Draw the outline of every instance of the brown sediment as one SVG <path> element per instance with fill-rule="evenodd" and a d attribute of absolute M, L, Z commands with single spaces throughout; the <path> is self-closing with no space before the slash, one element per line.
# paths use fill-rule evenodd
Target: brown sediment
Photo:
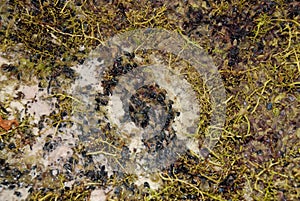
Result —
<path fill-rule="evenodd" d="M 14 119 L 15 120 L 4 120 L 0 115 L 0 127 L 6 131 L 10 130 L 14 124 L 15 128 L 16 127 L 19 125 L 18 121 Z"/>

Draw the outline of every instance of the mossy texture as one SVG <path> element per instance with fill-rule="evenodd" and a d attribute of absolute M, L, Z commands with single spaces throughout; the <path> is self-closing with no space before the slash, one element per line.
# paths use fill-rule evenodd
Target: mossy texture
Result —
<path fill-rule="evenodd" d="M 82 64 L 88 56 L 89 52 L 116 34 L 139 28 L 162 28 L 185 35 L 194 43 L 202 47 L 213 59 L 222 77 L 226 92 L 226 120 L 221 137 L 214 149 L 210 151 L 209 156 L 204 160 L 191 151 L 179 157 L 177 161 L 153 176 L 153 180 L 159 180 L 162 185 L 156 190 L 149 188 L 149 183 L 139 187 L 134 185 L 135 175 L 114 175 L 109 177 L 104 167 L 96 167 L 97 172 L 89 162 L 91 153 L 86 155 L 84 145 L 77 144 L 68 163 L 70 167 L 64 166 L 65 170 L 80 169 L 85 178 L 67 187 L 66 183 L 71 180 L 71 175 L 60 173 L 52 175 L 52 170 L 31 181 L 30 176 L 33 167 L 26 167 L 10 165 L 4 161 L 12 154 L 18 156 L 24 147 L 33 145 L 39 136 L 33 136 L 30 116 L 19 119 L 21 125 L 9 131 L 0 130 L 0 164 L 0 183 L 5 185 L 21 182 L 30 187 L 29 200 L 89 200 L 92 190 L 106 186 L 112 186 L 108 200 L 267 200 L 296 200 L 300 198 L 300 59 L 300 4 L 295 1 L 270 0 L 256 1 L 198 1 L 194 0 L 180 1 L 145 0 L 91 1 L 76 0 L 72 1 L 56 0 L 52 1 L 42 0 L 23 1 L 13 0 L 0 0 L 0 56 L 10 61 L 10 65 L 1 66 L 1 74 L 16 80 L 20 83 L 30 83 L 36 76 L 39 87 L 47 89 L 50 95 L 46 98 L 56 98 L 57 112 L 43 118 L 57 132 L 62 127 L 70 127 L 74 123 L 67 117 L 73 114 L 71 107 L 74 98 L 65 91 L 78 76 L 71 67 L 77 64 Z M 200 135 L 205 132 L 210 115 L 209 99 L 202 82 L 188 66 L 182 70 L 197 93 L 203 109 L 198 131 Z M 101 125 L 101 129 L 107 133 L 108 142 L 117 141 L 115 149 L 122 149 L 122 142 L 108 125 Z M 0 114 L 5 120 L 12 111 L 7 109 L 13 98 L 6 98 L 0 105 Z M 76 158 L 83 155 L 88 166 L 76 168 Z M 143 64 L 147 64 L 147 57 L 155 52 L 137 52 L 145 60 Z M 172 55 L 167 53 L 156 53 L 161 57 L 167 57 L 165 61 L 178 62 L 172 60 Z M 18 120 L 19 114 L 12 112 Z"/>

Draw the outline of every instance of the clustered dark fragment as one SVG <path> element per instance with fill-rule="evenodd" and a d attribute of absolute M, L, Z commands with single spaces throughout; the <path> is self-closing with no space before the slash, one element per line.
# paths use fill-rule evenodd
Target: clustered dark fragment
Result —
<path fill-rule="evenodd" d="M 102 81 L 101 80 L 104 93 L 99 93 L 96 97 L 96 110 L 99 110 L 101 106 L 105 106 L 108 104 L 109 96 L 112 95 L 113 88 L 118 84 L 119 78 L 121 76 L 126 74 L 138 66 L 133 60 L 135 56 L 135 54 L 133 53 L 125 52 L 124 55 L 119 57 L 115 59 L 113 66 L 107 73 L 103 80 Z"/>
<path fill-rule="evenodd" d="M 151 108 L 156 105 L 160 105 L 164 110 L 166 114 L 166 120 L 161 131 L 157 134 L 148 139 L 143 139 L 142 141 L 146 148 L 148 152 L 154 152 L 158 151 L 162 149 L 169 144 L 172 139 L 176 136 L 175 131 L 172 127 L 172 122 L 174 121 L 175 117 L 180 115 L 180 112 L 176 111 L 173 107 L 174 101 L 167 99 L 167 91 L 160 87 L 157 83 L 152 83 L 154 84 L 145 85 L 136 90 L 136 93 L 131 96 L 129 102 L 129 114 L 130 118 L 135 125 L 142 128 L 146 128 L 149 124 L 150 119 L 149 112 Z M 101 106 L 106 106 L 109 100 L 109 96 L 112 95 L 114 87 L 118 84 L 119 77 L 126 74 L 139 66 L 132 60 L 136 57 L 134 53 L 124 52 L 124 55 L 116 58 L 112 67 L 106 73 L 102 81 L 103 93 L 98 93 L 95 99 L 97 104 L 96 105 L 96 110 L 99 110 Z"/>
<path fill-rule="evenodd" d="M 160 86 L 155 83 L 150 85 L 145 85 L 138 89 L 135 94 L 131 96 L 129 106 L 129 111 L 131 119 L 137 126 L 144 128 L 148 126 L 149 122 L 149 110 L 150 108 L 149 103 L 152 104 L 164 106 L 166 110 L 168 109 L 165 102 L 167 92 L 159 87 Z M 171 107 L 172 109 L 172 104 Z"/>
<path fill-rule="evenodd" d="M 48 77 L 48 81 L 47 92 L 48 94 L 52 94 L 53 93 L 53 89 L 62 87 L 61 86 L 61 84 L 59 80 L 58 79 L 59 76 L 63 76 L 68 79 L 75 80 L 76 76 L 75 75 L 75 70 L 65 65 L 61 66 L 60 66 L 53 61 L 51 62 L 53 66 L 56 66 L 51 73 L 52 74 Z M 53 88 L 52 90 L 50 89 Z"/>
<path fill-rule="evenodd" d="M 85 176 L 90 179 L 94 182 L 98 182 L 100 184 L 105 185 L 108 179 L 108 173 L 105 169 L 105 165 L 103 165 L 98 168 L 96 168 L 92 170 L 88 170 L 85 172 Z"/>
<path fill-rule="evenodd" d="M 52 139 L 52 136 L 50 135 L 48 135 L 46 139 L 46 141 L 43 147 L 43 151 L 45 152 L 49 152 L 48 153 L 53 151 L 58 147 L 59 143 L 60 142 L 56 139 Z"/>
<path fill-rule="evenodd" d="M 19 169 L 15 167 L 11 167 L 6 161 L 5 159 L 0 159 L 0 177 L 3 178 L 4 178 L 4 176 L 9 175 L 9 177 L 6 177 L 6 179 L 1 180 L 0 183 L 0 188 L 2 188 L 12 190 L 16 189 L 22 185 L 22 183 L 20 183 L 20 181 L 24 175 L 28 174 L 30 172 L 28 171 L 23 171 L 23 172 Z M 15 191 L 14 194 L 15 195 L 20 198 L 21 194 L 19 191 Z M 19 183 L 16 183 L 17 182 Z"/>
<path fill-rule="evenodd" d="M 148 196 L 149 195 L 148 190 L 150 188 L 150 184 L 148 182 L 144 182 L 144 189 L 142 189 L 138 188 L 138 186 L 132 182 L 129 176 L 130 175 L 125 174 L 121 172 L 114 172 L 114 177 L 121 178 L 122 178 L 122 182 L 117 186 L 116 187 L 113 192 L 115 194 L 110 198 L 119 200 L 122 195 L 122 194 L 126 192 L 127 196 L 138 195 L 140 194 L 144 196 Z"/>
<path fill-rule="evenodd" d="M 174 101 L 166 99 L 167 95 L 166 90 L 162 89 L 158 84 L 154 83 L 149 85 L 145 85 L 138 89 L 135 94 L 131 96 L 129 104 L 129 112 L 131 120 L 138 126 L 144 128 L 148 126 L 150 119 L 149 114 L 149 110 L 155 105 L 161 105 L 166 113 L 166 119 L 162 129 L 159 133 L 152 137 L 148 139 L 143 139 L 142 141 L 149 152 L 155 152 L 161 150 L 170 143 L 170 141 L 174 139 L 175 135 L 175 131 L 172 127 L 172 123 L 177 115 L 179 117 L 179 112 L 173 109 Z"/>
<path fill-rule="evenodd" d="M 20 80 L 22 75 L 23 74 L 19 71 L 18 67 L 12 64 L 2 64 L 1 67 L 1 71 L 5 73 L 8 73 L 14 76 L 16 76 L 17 79 Z"/>

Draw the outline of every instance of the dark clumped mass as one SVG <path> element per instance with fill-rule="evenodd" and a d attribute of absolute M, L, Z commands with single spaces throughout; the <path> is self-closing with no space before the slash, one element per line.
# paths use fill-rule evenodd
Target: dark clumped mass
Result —
<path fill-rule="evenodd" d="M 165 123 L 157 135 L 153 136 L 148 139 L 143 139 L 143 142 L 146 148 L 149 152 L 153 151 L 157 151 L 163 148 L 163 144 L 169 144 L 170 140 L 172 140 L 176 134 L 172 126 L 172 122 L 174 121 L 175 117 L 180 115 L 180 113 L 172 108 L 174 102 L 168 99 L 166 90 L 162 89 L 158 84 L 154 83 L 149 85 L 145 85 L 136 90 L 137 92 L 130 97 L 129 102 L 128 110 L 131 121 L 135 123 L 136 126 L 143 128 L 147 127 L 149 125 L 150 117 L 150 110 L 153 111 L 155 105 L 160 105 L 165 112 L 166 119 Z M 113 90 L 118 83 L 119 77 L 128 73 L 133 69 L 138 67 L 138 64 L 133 61 L 135 57 L 135 53 L 124 52 L 124 56 L 119 56 L 115 59 L 112 68 L 106 72 L 103 80 L 101 81 L 104 93 L 98 93 L 95 98 L 96 102 L 96 110 L 100 110 L 100 107 L 107 106 L 109 100 L 109 96 L 113 94 Z"/>
<path fill-rule="evenodd" d="M 0 197 L 3 198 L 3 192 L 11 191 L 16 199 L 28 194 L 27 200 L 89 200 L 94 190 L 104 189 L 110 200 L 269 200 L 298 200 L 300 192 L 299 166 L 300 152 L 300 36 L 300 5 L 298 1 L 265 0 L 259 1 L 188 0 L 168 1 L 157 0 L 94 1 L 35 0 L 27 1 L 7 0 L 0 3 L 0 56 L 10 61 L 0 66 L 0 88 L 6 80 L 17 80 L 18 85 L 14 85 L 12 98 L 8 94 L 0 100 L 0 116 L 7 121 L 15 109 L 11 102 L 24 99 L 24 95 L 19 89 L 22 84 L 37 81 L 39 90 L 45 90 L 48 96 L 57 99 L 52 103 L 55 110 L 49 115 L 41 115 L 39 122 L 35 122 L 28 110 L 29 104 L 24 104 L 25 117 L 20 114 L 15 115 L 18 126 L 7 129 L 0 128 Z M 52 164 L 43 165 L 66 141 L 55 135 L 76 124 L 70 120 L 73 113 L 71 106 L 75 99 L 65 91 L 79 76 L 72 67 L 84 64 L 90 52 L 112 36 L 131 30 L 148 27 L 161 28 L 188 36 L 191 43 L 201 47 L 211 56 L 221 75 L 226 92 L 226 120 L 221 137 L 213 150 L 205 150 L 208 154 L 208 158 L 202 159 L 191 150 L 178 156 L 177 160 L 143 183 L 137 186 L 135 176 L 121 171 L 114 171 L 110 175 L 108 166 L 96 162 L 83 142 L 75 142 L 65 159 L 56 159 L 57 167 Z M 162 149 L 176 137 L 172 124 L 176 117 L 184 118 L 174 107 L 174 100 L 169 100 L 166 90 L 154 83 L 140 88 L 130 97 L 128 110 L 130 119 L 136 126 L 145 129 L 151 126 L 151 119 L 155 106 L 163 109 L 166 121 L 161 130 L 149 139 L 144 139 L 143 143 L 149 153 Z M 143 64 L 150 64 L 146 51 L 139 62 L 135 61 L 138 52 L 124 52 L 115 58 L 113 65 L 107 68 L 101 84 L 104 90 L 96 95 L 94 108 L 100 113 L 109 104 L 110 98 L 121 77 Z M 103 152 L 115 149 L 121 153 L 115 162 L 128 161 L 132 153 L 116 133 L 116 127 L 100 119 L 93 133 L 103 133 L 105 137 L 97 140 L 104 144 Z M 182 73 L 198 94 L 199 99 L 207 93 L 200 82 L 192 76 L 192 71 Z M 201 139 L 207 132 L 210 113 L 203 109 L 196 134 Z M 42 147 L 40 156 L 31 156 L 27 159 L 22 158 L 27 146 L 31 151 L 37 143 Z M 161 53 L 165 63 L 177 59 L 171 54 Z M 54 129 L 56 133 L 39 132 L 35 135 L 34 130 L 43 131 Z M 79 129 L 83 130 L 92 122 L 84 122 Z M 201 102 L 204 106 L 213 103 L 213 100 Z M 160 187 L 154 188 L 151 182 L 158 182 Z M 39 143 L 41 138 L 47 139 L 44 143 Z M 30 102 L 36 102 L 35 97 Z"/>
<path fill-rule="evenodd" d="M 133 69 L 137 67 L 137 64 L 131 60 L 135 57 L 134 53 L 124 52 L 124 56 L 120 56 L 115 59 L 112 68 L 107 72 L 106 73 L 103 80 L 101 80 L 102 85 L 103 89 L 103 93 L 99 93 L 95 99 L 97 103 L 96 108 L 97 111 L 102 104 L 104 106 L 108 104 L 108 100 L 109 100 L 108 96 L 112 95 L 113 88 L 118 84 L 119 77 L 129 72 Z"/>
<path fill-rule="evenodd" d="M 162 106 L 162 107 L 165 112 L 166 119 L 164 124 L 160 132 L 149 139 L 141 139 L 148 150 L 149 151 L 157 151 L 163 149 L 163 144 L 169 145 L 168 144 L 176 135 L 174 130 L 172 127 L 172 123 L 174 120 L 176 115 L 179 115 L 180 113 L 172 109 L 173 100 L 166 100 L 166 91 L 162 89 L 156 83 L 149 85 L 145 85 L 138 89 L 135 94 L 131 96 L 129 106 L 129 112 L 131 120 L 138 126 L 144 128 L 149 125 L 150 117 L 150 110 L 152 106 L 158 105 Z"/>

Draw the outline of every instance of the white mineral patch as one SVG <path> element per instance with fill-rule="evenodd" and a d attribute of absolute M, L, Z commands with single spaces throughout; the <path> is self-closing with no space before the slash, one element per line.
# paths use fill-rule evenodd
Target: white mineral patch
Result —
<path fill-rule="evenodd" d="M 124 116 L 125 112 L 123 109 L 123 104 L 120 98 L 121 97 L 116 96 L 112 96 L 110 101 L 109 102 L 107 109 L 108 113 L 110 114 L 114 114 L 114 118 L 111 119 L 113 124 L 120 125 L 120 119 Z"/>
<path fill-rule="evenodd" d="M 31 175 L 33 180 L 38 174 L 49 171 L 49 167 L 56 168 L 61 171 L 63 163 L 61 162 L 72 156 L 73 151 L 72 149 L 76 143 L 76 139 L 72 133 L 72 129 L 64 132 L 57 132 L 57 130 L 51 126 L 47 125 L 44 129 L 39 130 L 36 125 L 39 121 L 41 116 L 44 115 L 48 116 L 52 111 L 57 109 L 54 106 L 57 98 L 46 98 L 48 95 L 45 90 L 40 92 L 37 82 L 34 78 L 30 84 L 20 83 L 16 80 L 12 79 L 7 79 L 5 75 L 0 75 L 1 79 L 0 83 L 2 87 L 0 91 L 0 101 L 11 100 L 9 105 L 6 109 L 11 115 L 8 119 L 14 119 L 13 115 L 18 115 L 21 121 L 19 127 L 22 126 L 22 120 L 26 117 L 30 116 L 29 121 L 26 125 L 33 133 L 34 136 L 40 136 L 35 138 L 35 142 L 31 147 L 28 145 L 24 146 L 21 157 L 15 157 L 13 152 L 6 153 L 7 161 L 10 165 L 17 164 L 23 164 L 29 167 L 36 165 L 40 168 L 39 172 L 31 171 L 29 175 Z M 14 201 L 15 200 L 25 200 L 29 194 L 28 189 L 22 188 L 16 188 L 13 190 L 8 190 L 4 185 L 0 190 L 0 200 Z M 43 147 L 46 142 L 47 135 L 52 135 L 56 139 L 60 139 L 59 145 L 49 155 L 43 156 Z M 14 99 L 19 91 L 25 95 L 19 100 Z M 14 195 L 15 191 L 21 192 L 22 197 L 18 197 Z M 15 138 L 19 138 L 21 136 L 16 135 Z M 27 112 L 25 113 L 26 106 L 27 104 Z M 5 76 L 5 80 L 1 78 Z"/>
<path fill-rule="evenodd" d="M 115 189 L 109 188 L 105 189 L 96 189 L 92 191 L 90 197 L 90 201 L 103 201 L 107 200 L 108 195 L 110 195 L 113 191 Z"/>
<path fill-rule="evenodd" d="M 6 79 L 4 80 L 0 83 L 1 84 L 0 99 L 1 102 L 5 102 L 3 101 L 6 100 L 6 99 L 14 94 L 15 94 L 15 87 L 18 85 L 14 82 L 12 82 Z"/>
<path fill-rule="evenodd" d="M 104 190 L 100 189 L 95 189 L 97 190 L 93 190 L 91 193 L 90 197 L 90 201 L 105 201 L 107 196 Z"/>
<path fill-rule="evenodd" d="M 0 200 L 3 201 L 19 201 L 26 200 L 29 195 L 28 190 L 30 189 L 28 188 L 19 188 L 16 190 L 2 189 L 4 188 L 0 187 Z M 20 195 L 19 197 L 16 195 L 15 194 L 16 191 L 20 193 Z"/>
<path fill-rule="evenodd" d="M 25 99 L 29 100 L 34 98 L 38 93 L 38 85 L 34 85 L 32 86 L 21 86 L 18 91 L 21 91 L 24 95 L 24 99 Z"/>
<path fill-rule="evenodd" d="M 100 79 L 100 75 L 102 74 L 104 67 L 102 67 L 103 63 L 103 61 L 98 61 L 97 58 L 89 58 L 88 63 L 87 65 L 85 61 L 85 65 L 78 65 L 72 68 L 78 73 L 80 79 L 76 79 L 75 83 L 71 86 L 70 92 L 74 95 L 80 95 L 80 93 L 75 93 L 81 90 L 78 89 L 85 87 L 89 85 L 92 87 L 94 93 L 96 91 L 98 92 L 102 90 Z M 89 100 L 82 100 L 85 101 L 89 102 Z"/>
<path fill-rule="evenodd" d="M 27 104 L 27 112 L 32 116 L 34 116 L 33 120 L 36 124 L 39 120 L 41 115 L 48 115 L 52 112 L 52 107 L 49 102 L 48 102 L 42 99 L 47 95 L 44 91 L 39 91 L 38 87 L 37 82 L 36 80 L 33 80 L 31 85 L 20 84 L 12 80 L 7 80 L 0 84 L 4 85 L 3 86 L 0 92 L 0 101 L 3 102 L 7 99 L 11 98 L 10 106 L 7 110 L 10 112 L 13 112 L 18 111 L 18 115 L 19 114 L 21 119 L 26 116 L 25 115 L 25 104 Z M 14 97 L 16 97 L 18 92 L 22 92 L 24 94 L 24 98 L 20 100 L 13 100 Z"/>

